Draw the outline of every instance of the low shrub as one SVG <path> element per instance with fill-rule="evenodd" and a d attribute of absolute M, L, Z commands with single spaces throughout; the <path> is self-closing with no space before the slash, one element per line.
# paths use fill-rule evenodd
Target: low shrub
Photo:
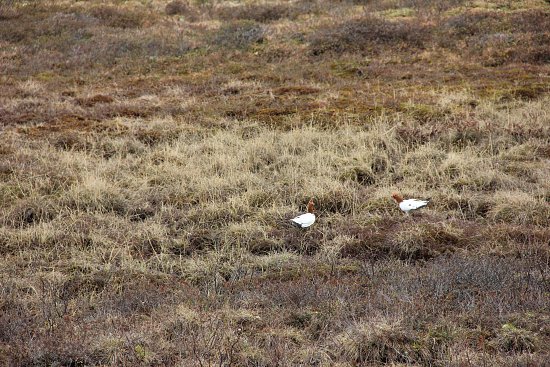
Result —
<path fill-rule="evenodd" d="M 363 53 L 370 53 L 375 52 L 378 48 L 388 46 L 400 48 L 423 48 L 425 43 L 429 38 L 431 31 L 429 27 L 414 21 L 403 20 L 395 21 L 391 21 L 372 16 L 364 16 L 364 17 L 319 30 L 310 36 L 310 49 L 313 55 L 320 55 L 326 53 L 337 53 L 337 54 L 358 52 Z"/>
<path fill-rule="evenodd" d="M 93 7 L 89 11 L 90 15 L 102 21 L 105 26 L 117 28 L 138 28 L 142 26 L 146 18 L 146 15 L 135 10 L 131 10 L 127 8 L 102 5 Z"/>
<path fill-rule="evenodd" d="M 222 7 L 216 8 L 216 16 L 223 20 L 249 20 L 264 23 L 277 20 L 284 18 L 295 18 L 297 14 L 293 12 L 293 8 L 288 4 L 245 4 L 245 5 Z"/>
<path fill-rule="evenodd" d="M 243 20 L 245 21 L 237 21 L 226 23 L 217 31 L 211 36 L 211 43 L 216 46 L 231 49 L 245 49 L 255 44 L 263 43 L 266 36 L 266 30 L 263 26 L 253 21 Z"/>

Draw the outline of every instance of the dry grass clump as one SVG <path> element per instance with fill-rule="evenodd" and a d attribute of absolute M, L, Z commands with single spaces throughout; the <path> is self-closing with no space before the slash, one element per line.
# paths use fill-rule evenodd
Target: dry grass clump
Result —
<path fill-rule="evenodd" d="M 466 241 L 463 229 L 449 224 L 438 225 L 430 224 L 422 224 L 409 227 L 400 227 L 393 237 L 392 244 L 396 247 L 389 252 L 395 252 L 401 259 L 408 260 L 428 259 L 446 253 L 455 251 L 456 249 L 464 246 Z"/>
<path fill-rule="evenodd" d="M 513 179 L 499 171 L 495 170 L 489 160 L 483 157 L 479 157 L 476 152 L 465 150 L 458 153 L 449 153 L 447 157 L 442 161 L 439 169 L 441 174 L 449 181 L 453 188 L 458 190 L 487 191 L 494 191 L 500 188 L 505 188 L 513 185 Z"/>
<path fill-rule="evenodd" d="M 90 139 L 87 138 L 86 135 L 82 133 L 72 132 L 63 132 L 55 135 L 51 137 L 51 143 L 55 148 L 63 150 L 78 150 L 83 151 L 91 148 Z"/>
<path fill-rule="evenodd" d="M 503 325 L 495 340 L 493 342 L 493 346 L 499 350 L 506 352 L 527 353 L 531 353 L 537 350 L 538 339 L 535 334 L 517 327 L 512 324 L 508 323 Z"/>
<path fill-rule="evenodd" d="M 518 225 L 537 225 L 544 226 L 548 225 L 550 216 L 550 208 L 547 202 L 533 197 L 528 194 L 519 192 L 496 192 L 494 197 L 495 203 L 489 212 L 489 217 L 498 222 L 505 222 Z"/>
<path fill-rule="evenodd" d="M 57 161 L 50 160 L 55 154 L 52 155 L 51 149 L 46 146 L 42 156 L 37 156 L 33 154 L 31 150 L 21 147 L 21 149 L 15 153 L 0 158 L 2 161 L 7 162 L 4 169 L 9 173 L 9 181 L 2 182 L 3 205 L 8 205 L 12 203 L 14 199 L 31 198 L 35 197 L 39 200 L 39 196 L 54 196 L 62 192 L 72 185 L 78 177 L 73 173 L 81 167 L 78 161 L 71 161 L 70 157 L 66 155 L 56 156 Z"/>
<path fill-rule="evenodd" d="M 74 208 L 79 211 L 90 212 L 108 212 L 113 211 L 119 213 L 124 213 L 129 201 L 117 187 L 103 178 L 97 177 L 93 172 L 83 177 L 78 186 L 75 186 L 69 191 L 64 199 L 64 203 L 67 207 Z"/>
<path fill-rule="evenodd" d="M 359 323 L 335 338 L 336 352 L 344 361 L 359 365 L 377 363 L 403 363 L 407 364 L 416 363 L 421 363 L 426 357 L 427 351 L 401 326 L 399 321 L 389 322 L 383 319 L 383 321 L 367 323 Z"/>

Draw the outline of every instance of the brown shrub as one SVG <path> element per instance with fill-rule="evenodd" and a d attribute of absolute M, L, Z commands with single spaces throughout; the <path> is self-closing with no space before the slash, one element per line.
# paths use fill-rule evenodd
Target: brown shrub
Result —
<path fill-rule="evenodd" d="M 510 92 L 510 101 L 516 100 L 529 101 L 535 100 L 545 95 L 550 89 L 548 86 L 542 85 L 538 85 L 534 84 L 536 85 L 522 86 L 511 88 Z"/>
<path fill-rule="evenodd" d="M 244 4 L 246 5 L 223 7 L 216 8 L 216 16 L 223 20 L 250 20 L 263 23 L 278 20 L 282 18 L 294 18 L 298 15 L 293 11 L 293 7 L 288 4 Z"/>
<path fill-rule="evenodd" d="M 51 138 L 52 145 L 57 148 L 63 150 L 86 150 L 91 148 L 91 144 L 89 142 L 86 138 L 84 134 L 72 131 L 63 131 L 53 135 Z"/>
<path fill-rule="evenodd" d="M 310 37 L 310 49 L 313 55 L 320 55 L 329 52 L 333 52 L 339 54 L 349 52 L 357 52 L 368 53 L 376 51 L 380 47 L 389 46 L 401 48 L 422 48 L 424 44 L 429 38 L 431 32 L 430 28 L 417 22 L 404 20 L 398 21 L 389 21 L 384 19 L 371 16 L 365 16 L 363 18 L 338 24 L 334 26 L 319 30 Z"/>
<path fill-rule="evenodd" d="M 516 32 L 529 33 L 545 34 L 550 27 L 550 14 L 547 9 L 542 9 L 530 9 L 511 13 L 510 18 L 510 23 L 514 25 L 514 29 Z"/>
<path fill-rule="evenodd" d="M 482 235 L 488 238 L 503 247 L 503 252 L 509 251 L 512 256 L 516 256 L 524 258 L 528 258 L 535 262 L 539 268 L 547 261 L 550 256 L 550 249 L 547 248 L 548 243 L 550 243 L 550 229 L 546 227 L 541 227 L 529 225 L 513 225 L 502 223 L 483 229 Z"/>
<path fill-rule="evenodd" d="M 393 221 L 387 221 L 383 223 L 359 227 L 351 226 L 347 226 L 346 234 L 351 237 L 344 245 L 341 250 L 341 255 L 344 257 L 348 257 L 364 259 L 377 259 L 387 256 L 387 242 L 389 237 L 393 235 L 393 229 L 397 224 Z"/>
<path fill-rule="evenodd" d="M 184 360 L 185 364 L 203 366 L 221 363 L 223 365 L 245 365 L 250 362 L 249 358 L 243 358 L 247 354 L 241 355 L 246 344 L 242 339 L 239 326 L 234 320 L 218 315 L 210 315 L 207 319 L 200 318 L 196 316 L 179 317 L 168 326 L 166 332 L 169 336 L 169 340 L 172 340 L 181 346 L 186 346 L 184 352 L 187 356 Z M 182 354 L 182 349 L 178 347 L 175 352 Z"/>
<path fill-rule="evenodd" d="M 80 105 L 87 107 L 91 107 L 99 103 L 105 103 L 105 104 L 114 102 L 114 100 L 111 96 L 100 94 L 98 94 L 93 96 L 85 98 L 77 98 L 75 101 Z"/>
<path fill-rule="evenodd" d="M 266 32 L 264 27 L 253 21 L 248 21 L 237 21 L 226 23 L 217 31 L 211 36 L 211 43 L 216 46 L 224 48 L 235 49 L 245 49 L 255 44 L 264 42 Z"/>
<path fill-rule="evenodd" d="M 87 43 L 80 52 L 69 55 L 76 63 L 80 58 L 80 62 L 88 62 L 93 65 L 112 66 L 118 65 L 119 59 L 126 59 L 129 64 L 136 60 L 151 60 L 147 58 L 153 58 L 171 56 L 181 56 L 189 51 L 192 48 L 187 39 L 182 36 L 181 33 L 165 31 L 167 32 L 151 32 L 145 34 L 141 32 L 133 33 L 110 34 L 102 35 Z"/>
<path fill-rule="evenodd" d="M 183 15 L 187 20 L 192 22 L 199 20 L 200 15 L 199 11 L 190 5 L 188 1 L 178 0 L 174 0 L 166 4 L 165 10 L 166 14 L 171 15 Z"/>
<path fill-rule="evenodd" d="M 319 250 L 323 234 L 320 230 L 312 228 L 306 230 L 299 228 L 297 228 L 288 223 L 288 229 L 274 229 L 268 234 L 269 242 L 274 241 L 277 245 L 276 250 L 284 249 L 286 251 L 295 252 L 310 255 L 314 254 Z"/>
<path fill-rule="evenodd" d="M 527 63 L 544 65 L 550 63 L 550 35 L 546 34 L 530 34 L 521 38 L 512 48 L 507 51 L 508 60 Z"/>
<path fill-rule="evenodd" d="M 446 19 L 442 25 L 442 30 L 447 32 L 454 39 L 458 38 L 460 39 L 473 36 L 500 33 L 508 31 L 510 26 L 507 22 L 502 22 L 502 15 L 496 12 L 464 12 Z"/>
<path fill-rule="evenodd" d="M 100 293 L 115 279 L 115 274 L 108 271 L 98 271 L 91 274 L 80 274 L 78 273 L 68 279 L 63 283 L 62 290 L 63 294 L 66 294 L 69 299 L 76 298 L 80 295 L 85 295 L 91 293 Z"/>
<path fill-rule="evenodd" d="M 537 64 L 546 63 L 550 57 L 548 51 L 550 43 L 550 38 L 543 30 L 550 27 L 550 15 L 542 10 L 528 10 L 503 15 L 494 11 L 480 12 L 466 12 L 450 17 L 442 23 L 438 41 L 440 45 L 464 52 L 464 48 L 472 55 L 479 57 L 485 66 L 497 66 L 511 62 L 521 62 Z"/>
<path fill-rule="evenodd" d="M 169 304 L 174 301 L 174 297 L 169 294 L 174 290 L 162 278 L 146 277 L 137 276 L 133 279 L 125 279 L 124 286 L 119 289 L 115 289 L 105 296 L 102 306 L 108 309 L 115 310 L 124 314 L 132 314 L 136 313 L 143 314 L 150 314 L 156 308 L 165 304 Z"/>
<path fill-rule="evenodd" d="M 24 101 L 8 109 L 4 109 L 0 107 L 0 124 L 5 125 L 20 125 L 24 124 L 28 125 L 32 124 L 51 123 L 58 120 L 74 118 L 75 119 L 82 119 L 82 117 L 67 105 L 64 104 L 55 108 L 47 108 L 44 100 L 30 100 L 28 101 Z"/>
<path fill-rule="evenodd" d="M 341 180 L 346 181 L 352 181 L 362 185 L 368 186 L 376 184 L 376 175 L 372 172 L 371 168 L 361 167 L 354 167 L 347 170 L 340 176 Z"/>
<path fill-rule="evenodd" d="M 137 11 L 119 7 L 102 5 L 94 7 L 89 10 L 90 15 L 101 20 L 106 26 L 118 28 L 136 28 L 140 27 L 144 24 L 144 20 L 149 17 L 142 13 Z"/>
<path fill-rule="evenodd" d="M 377 10 L 406 9 L 414 9 L 420 13 L 434 13 L 439 14 L 445 11 L 459 6 L 463 4 L 466 0 L 444 0 L 440 1 L 434 0 L 411 0 L 389 1 L 356 0 L 353 0 L 352 3 L 365 5 L 367 9 L 373 11 Z"/>
<path fill-rule="evenodd" d="M 84 39 L 90 36 L 87 30 L 88 27 L 92 26 L 97 22 L 94 18 L 88 15 L 77 12 L 52 12 L 56 10 L 54 6 L 50 8 L 39 4 L 36 11 L 24 12 L 24 19 L 13 19 L 8 22 L 9 26 L 2 29 L 0 33 L 0 39 L 12 42 L 27 42 L 26 52 L 34 51 L 41 46 L 36 37 L 42 36 L 41 42 L 46 44 L 42 46 L 51 46 L 55 43 L 57 47 L 63 47 L 57 41 L 66 41 L 71 47 L 77 41 Z"/>
<path fill-rule="evenodd" d="M 210 229 L 197 229 L 189 232 L 187 236 L 188 246 L 185 247 L 185 254 L 204 253 L 212 249 L 219 248 L 222 244 L 223 240 L 220 235 L 219 231 L 217 231 Z"/>
<path fill-rule="evenodd" d="M 0 20 L 13 18 L 18 16 L 17 15 L 17 11 L 16 7 L 17 5 L 17 1 L 15 0 L 3 0 L 0 4 Z"/>
<path fill-rule="evenodd" d="M 482 308 L 481 312 L 489 319 L 495 315 L 491 314 L 499 309 L 504 313 L 510 312 L 519 305 L 524 305 L 529 308 L 535 310 L 545 307 L 546 300 L 542 299 L 537 293 L 544 285 L 544 281 L 541 277 L 531 283 L 532 274 L 527 274 L 533 271 L 529 262 L 486 256 L 453 255 L 451 256 L 438 258 L 428 267 L 426 289 L 428 295 L 432 291 L 433 302 L 443 308 L 447 307 L 468 311 L 475 307 L 474 302 Z M 519 290 L 523 287 L 528 287 L 532 293 L 528 295 Z"/>

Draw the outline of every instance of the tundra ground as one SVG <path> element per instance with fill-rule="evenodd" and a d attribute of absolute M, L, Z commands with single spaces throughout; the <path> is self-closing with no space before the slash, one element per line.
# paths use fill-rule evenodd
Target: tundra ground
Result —
<path fill-rule="evenodd" d="M 380 365 L 455 366 L 544 366 L 550 359 L 550 7 L 547 1 L 384 0 L 210 1 L 0 1 L 0 364 L 10 366 L 352 366 Z M 431 200 L 428 207 L 407 217 L 390 198 L 394 190 L 408 197 Z M 289 219 L 304 211 L 310 196 L 316 201 L 318 221 L 306 231 L 291 227 Z"/>

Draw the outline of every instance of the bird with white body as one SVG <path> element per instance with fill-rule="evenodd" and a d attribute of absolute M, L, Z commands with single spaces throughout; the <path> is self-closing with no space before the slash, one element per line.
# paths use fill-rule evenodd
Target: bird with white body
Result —
<path fill-rule="evenodd" d="M 308 202 L 307 207 L 307 213 L 302 214 L 292 219 L 291 218 L 291 222 L 295 225 L 301 228 L 306 228 L 312 225 L 315 221 L 316 217 L 314 213 L 314 202 L 312 197 Z"/>
<path fill-rule="evenodd" d="M 410 211 L 418 209 L 426 206 L 430 202 L 426 200 L 410 199 L 408 199 L 404 200 L 403 196 L 398 193 L 394 193 L 393 192 L 392 197 L 396 202 L 399 206 L 400 209 L 408 215 Z"/>

